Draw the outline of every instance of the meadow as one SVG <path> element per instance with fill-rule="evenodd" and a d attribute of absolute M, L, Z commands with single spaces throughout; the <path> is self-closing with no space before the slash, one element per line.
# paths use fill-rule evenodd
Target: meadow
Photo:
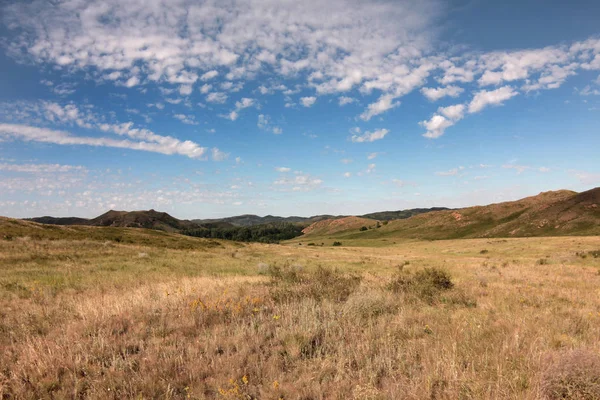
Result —
<path fill-rule="evenodd" d="M 247 244 L 191 238 L 142 230 L 98 228 L 33 231 L 31 226 L 3 224 L 0 235 L 0 397 L 4 399 L 88 398 L 93 399 L 520 399 L 600 399 L 600 237 L 377 241 L 309 246 L 301 240 L 279 245 Z"/>

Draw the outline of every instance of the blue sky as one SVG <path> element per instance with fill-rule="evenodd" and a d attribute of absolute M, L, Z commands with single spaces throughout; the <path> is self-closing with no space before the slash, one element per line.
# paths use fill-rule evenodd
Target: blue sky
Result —
<path fill-rule="evenodd" d="M 569 189 L 580 191 L 600 186 L 600 27 L 600 4 L 596 1 L 528 1 L 410 0 L 376 1 L 341 0 L 321 1 L 256 0 L 204 1 L 176 0 L 81 0 L 33 1 L 2 2 L 0 15 L 0 215 L 26 217 L 43 215 L 92 217 L 111 209 L 130 210 L 155 208 L 181 218 L 209 218 L 247 213 L 285 215 L 360 214 L 374 211 L 437 206 L 457 207 L 511 200 L 548 190 Z"/>

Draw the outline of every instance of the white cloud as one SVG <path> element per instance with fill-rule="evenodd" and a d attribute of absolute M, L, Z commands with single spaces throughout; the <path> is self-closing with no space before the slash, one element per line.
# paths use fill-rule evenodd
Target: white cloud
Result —
<path fill-rule="evenodd" d="M 511 164 L 506 164 L 502 166 L 502 168 L 507 169 L 513 169 L 517 171 L 517 174 L 521 174 L 526 171 L 532 169 L 532 167 L 530 166 L 521 165 Z"/>
<path fill-rule="evenodd" d="M 518 94 L 512 87 L 508 86 L 504 86 L 495 90 L 489 91 L 484 90 L 477 92 L 469 104 L 468 109 L 469 113 L 475 113 L 480 111 L 489 105 L 500 105 L 506 100 L 510 99 Z"/>
<path fill-rule="evenodd" d="M 268 115 L 260 114 L 258 116 L 258 120 L 257 124 L 258 128 L 266 131 L 270 131 L 275 134 L 277 135 L 282 133 L 282 129 L 280 127 L 272 125 L 270 117 Z"/>
<path fill-rule="evenodd" d="M 181 85 L 179 89 L 179 91 L 180 95 L 185 96 L 190 95 L 192 92 L 192 85 Z"/>
<path fill-rule="evenodd" d="M 461 167 L 451 169 L 447 171 L 440 171 L 435 173 L 436 175 L 441 176 L 455 176 L 459 175 L 460 171 L 464 170 L 464 168 L 463 166 L 459 166 Z"/>
<path fill-rule="evenodd" d="M 230 113 L 225 116 L 225 118 L 230 119 L 232 121 L 236 121 L 239 116 L 238 112 L 236 111 L 231 111 Z"/>
<path fill-rule="evenodd" d="M 600 90 L 592 87 L 591 85 L 587 85 L 582 89 L 577 92 L 582 96 L 596 95 L 600 95 Z"/>
<path fill-rule="evenodd" d="M 369 105 L 367 109 L 361 114 L 360 118 L 366 121 L 370 120 L 374 116 L 378 115 L 390 109 L 397 107 L 401 102 L 394 102 L 394 95 L 382 95 L 378 101 Z"/>
<path fill-rule="evenodd" d="M 191 115 L 181 114 L 174 114 L 174 117 L 182 122 L 182 123 L 190 125 L 198 125 L 198 121 L 197 123 L 195 119 L 195 116 Z"/>
<path fill-rule="evenodd" d="M 133 87 L 139 84 L 140 82 L 140 80 L 137 76 L 133 76 L 127 80 L 123 85 L 129 88 Z"/>
<path fill-rule="evenodd" d="M 34 173 L 32 174 L 48 173 L 52 174 L 57 173 L 80 172 L 86 173 L 88 169 L 82 166 L 78 166 L 55 164 L 14 164 L 0 163 L 0 171 L 4 171 L 22 173 Z"/>
<path fill-rule="evenodd" d="M 184 155 L 191 158 L 200 158 L 205 154 L 206 149 L 191 141 L 180 141 L 172 137 L 155 135 L 148 131 L 134 130 L 129 130 L 122 132 L 129 136 L 140 139 L 146 138 L 142 141 L 120 140 L 104 137 L 96 137 L 74 136 L 67 132 L 24 125 L 8 124 L 0 124 L 0 137 L 7 139 L 17 139 L 29 142 L 36 142 L 49 143 L 61 145 L 84 145 L 98 147 L 105 147 L 122 148 L 167 154 L 177 154 Z"/>
<path fill-rule="evenodd" d="M 382 139 L 389 133 L 389 129 L 379 129 L 372 132 L 367 131 L 363 134 L 359 134 L 360 130 L 356 131 L 355 129 L 356 134 L 352 135 L 351 140 L 356 143 L 371 142 Z"/>
<path fill-rule="evenodd" d="M 302 191 L 310 191 L 318 188 L 322 186 L 323 181 L 319 178 L 314 177 L 309 174 L 298 173 L 294 176 L 284 176 L 280 178 L 273 182 L 274 187 L 281 187 L 283 188 L 280 190 L 287 191 L 297 192 Z"/>
<path fill-rule="evenodd" d="M 340 162 L 347 165 L 348 164 L 352 163 L 353 161 L 352 159 L 344 158 L 346 159 L 341 159 Z"/>
<path fill-rule="evenodd" d="M 221 74 L 227 79 L 253 79 L 259 72 L 270 71 L 282 77 L 295 76 L 300 72 L 307 72 L 308 84 L 320 91 L 346 92 L 355 86 L 398 93 L 404 92 L 413 86 L 417 76 L 421 79 L 426 72 L 410 58 L 418 58 L 430 48 L 430 28 L 440 11 L 435 0 L 390 2 L 378 3 L 375 8 L 370 2 L 355 2 L 347 0 L 286 2 L 270 2 L 243 0 L 233 2 L 123 2 L 118 0 L 65 2 L 51 3 L 35 0 L 30 3 L 20 3 L 2 8 L 7 27 L 15 29 L 16 36 L 10 53 L 41 63 L 50 63 L 65 69 L 107 73 L 128 71 L 137 68 L 140 78 L 145 82 L 189 84 L 196 79 L 207 81 Z"/>
<path fill-rule="evenodd" d="M 217 148 L 212 148 L 211 151 L 211 153 L 213 161 L 222 161 L 226 160 L 229 156 L 229 153 L 222 152 L 222 151 Z"/>
<path fill-rule="evenodd" d="M 240 110 L 245 108 L 252 107 L 254 104 L 255 106 L 255 99 L 249 98 L 242 98 L 241 100 L 236 102 L 235 104 L 237 109 Z"/>
<path fill-rule="evenodd" d="M 427 138 L 432 139 L 438 138 L 442 136 L 447 128 L 454 125 L 454 121 L 451 120 L 441 115 L 436 114 L 432 116 L 430 120 L 420 122 L 419 124 L 425 128 L 427 132 L 423 136 Z"/>
<path fill-rule="evenodd" d="M 226 93 L 220 92 L 212 92 L 206 96 L 206 101 L 213 103 L 222 104 L 226 102 L 228 97 Z"/>
<path fill-rule="evenodd" d="M 447 96 L 452 97 L 458 97 L 464 90 L 463 88 L 456 86 L 450 86 L 435 88 L 429 88 L 425 87 L 421 89 L 421 93 L 427 98 L 431 101 L 436 101 L 442 98 Z"/>
<path fill-rule="evenodd" d="M 200 79 L 204 81 L 207 81 L 212 79 L 218 76 L 218 72 L 215 70 L 211 70 L 201 75 Z"/>
<path fill-rule="evenodd" d="M 342 96 L 338 98 L 338 103 L 340 106 L 344 106 L 345 105 L 350 104 L 356 101 L 354 98 L 345 96 Z"/>
<path fill-rule="evenodd" d="M 276 167 L 275 170 L 282 173 L 286 173 L 291 171 L 291 169 L 287 167 Z"/>
<path fill-rule="evenodd" d="M 209 93 L 212 88 L 212 85 L 210 84 L 205 84 L 200 87 L 200 91 L 202 94 L 206 94 Z"/>
<path fill-rule="evenodd" d="M 458 105 L 454 105 L 446 107 L 439 107 L 438 112 L 442 114 L 446 117 L 452 120 L 459 120 L 464 117 L 465 105 L 461 104 L 456 104 Z"/>
<path fill-rule="evenodd" d="M 317 98 L 315 97 L 302 97 L 300 100 L 300 101 L 304 107 L 310 107 L 316 102 Z"/>
<path fill-rule="evenodd" d="M 374 152 L 367 154 L 367 159 L 370 160 L 375 159 L 378 155 L 380 153 Z"/>
<path fill-rule="evenodd" d="M 346 178 L 349 178 L 353 175 L 349 172 L 346 172 L 342 175 Z"/>
<path fill-rule="evenodd" d="M 368 174 L 369 174 L 375 171 L 376 167 L 376 164 L 372 163 L 370 164 L 369 164 L 365 172 Z"/>

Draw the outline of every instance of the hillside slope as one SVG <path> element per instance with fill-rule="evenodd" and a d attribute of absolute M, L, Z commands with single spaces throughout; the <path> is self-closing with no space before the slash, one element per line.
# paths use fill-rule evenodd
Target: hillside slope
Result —
<path fill-rule="evenodd" d="M 97 241 L 104 243 L 113 242 L 123 244 L 129 244 L 149 246 L 160 248 L 183 249 L 199 249 L 231 245 L 226 242 L 210 239 L 195 238 L 179 234 L 149 229 L 94 226 L 64 226 L 43 224 L 25 220 L 0 217 L 0 240 L 10 241 L 15 240 L 74 240 Z"/>
<path fill-rule="evenodd" d="M 600 235 L 600 187 L 580 193 L 565 190 L 541 193 L 538 195 L 514 201 L 474 207 L 425 213 L 406 219 L 391 221 L 386 225 L 379 228 L 362 232 L 357 229 L 333 230 L 340 237 L 351 239 L 387 238 L 451 239 L 462 238 L 495 237 L 561 236 L 572 235 Z M 306 236 L 323 234 L 328 228 L 322 225 L 312 224 L 306 231 Z"/>
<path fill-rule="evenodd" d="M 302 231 L 304 235 L 325 235 L 348 231 L 351 230 L 357 230 L 364 226 L 369 227 L 378 224 L 376 220 L 351 216 L 337 219 L 329 219 L 316 222 L 307 227 Z"/>
<path fill-rule="evenodd" d="M 180 220 L 166 213 L 156 211 L 151 209 L 147 211 L 131 211 L 133 212 L 111 210 L 89 221 L 87 225 L 98 226 L 127 227 L 152 229 L 170 232 L 176 232 L 188 228 L 196 226 L 196 224 L 185 220 Z"/>

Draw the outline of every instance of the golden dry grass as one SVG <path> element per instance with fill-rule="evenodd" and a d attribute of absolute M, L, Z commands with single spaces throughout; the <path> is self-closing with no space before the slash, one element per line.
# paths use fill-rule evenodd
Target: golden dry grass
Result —
<path fill-rule="evenodd" d="M 27 398 L 306 399 L 528 399 L 551 398 L 547 388 L 560 383 L 565 370 L 549 368 L 549 362 L 595 360 L 600 351 L 600 259 L 575 254 L 600 249 L 600 237 L 434 241 L 410 241 L 379 248 L 282 246 L 224 244 L 204 249 L 162 248 L 78 240 L 0 240 L 0 396 L 4 399 Z M 400 264 L 411 275 L 427 267 L 445 269 L 453 279 L 454 287 L 422 297 L 421 291 L 389 289 Z M 274 280 L 263 265 L 283 270 Z M 573 384 L 597 381 L 593 373 Z M 564 357 L 573 349 L 588 357 Z"/>

